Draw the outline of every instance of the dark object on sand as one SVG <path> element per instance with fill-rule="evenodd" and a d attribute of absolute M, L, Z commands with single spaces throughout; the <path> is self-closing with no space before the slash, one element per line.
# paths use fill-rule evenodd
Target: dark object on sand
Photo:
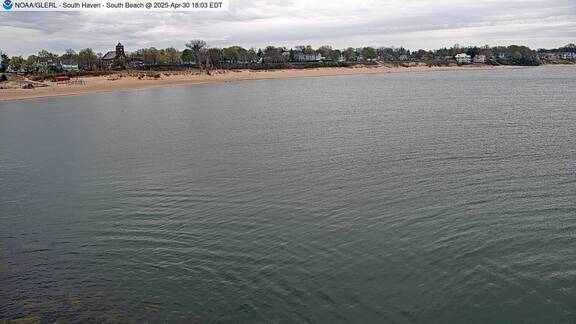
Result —
<path fill-rule="evenodd" d="M 70 77 L 66 76 L 57 76 L 59 77 L 54 77 L 53 81 L 56 82 L 66 82 L 70 81 Z"/>

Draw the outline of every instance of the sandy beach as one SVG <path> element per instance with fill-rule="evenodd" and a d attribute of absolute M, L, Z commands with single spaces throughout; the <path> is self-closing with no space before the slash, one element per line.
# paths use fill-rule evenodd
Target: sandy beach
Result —
<path fill-rule="evenodd" d="M 123 72 L 105 76 L 76 78 L 69 82 L 60 83 L 48 81 L 43 82 L 41 87 L 36 87 L 32 89 L 22 89 L 21 85 L 0 89 L 0 101 L 17 100 L 48 97 L 77 95 L 101 92 L 136 90 L 156 87 L 216 83 L 248 80 L 311 77 L 372 74 L 391 73 L 420 72 L 463 70 L 487 70 L 519 67 L 503 66 L 470 65 L 468 66 L 434 67 L 419 66 L 407 67 L 369 66 L 345 68 L 325 68 L 256 71 L 250 70 L 220 70 L 212 71 L 210 75 L 196 71 L 162 72 L 154 72 L 146 74 L 145 72 Z M 152 77 L 152 73 L 158 76 Z"/>

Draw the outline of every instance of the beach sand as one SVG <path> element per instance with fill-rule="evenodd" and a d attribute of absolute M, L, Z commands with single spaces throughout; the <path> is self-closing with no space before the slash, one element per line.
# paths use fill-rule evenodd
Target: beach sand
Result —
<path fill-rule="evenodd" d="M 202 84 L 249 80 L 312 77 L 390 73 L 443 71 L 462 70 L 489 70 L 515 67 L 504 66 L 470 65 L 468 66 L 434 67 L 419 66 L 407 67 L 365 66 L 345 68 L 326 68 L 255 71 L 251 70 L 220 70 L 212 71 L 210 75 L 196 71 L 162 72 L 148 72 L 148 74 L 161 74 L 160 78 L 146 77 L 138 77 L 146 72 L 123 72 L 111 75 L 94 77 L 81 77 L 71 84 L 66 83 L 44 82 L 45 87 L 37 87 L 33 89 L 24 89 L 17 87 L 10 89 L 0 89 L 0 101 L 15 100 L 49 97 L 77 95 L 101 92 L 134 90 L 167 86 Z"/>

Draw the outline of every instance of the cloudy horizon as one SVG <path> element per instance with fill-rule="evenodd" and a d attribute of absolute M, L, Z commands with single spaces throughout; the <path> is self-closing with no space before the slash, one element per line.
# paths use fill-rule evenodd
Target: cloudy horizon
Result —
<path fill-rule="evenodd" d="M 0 12 L 0 49 L 11 55 L 27 55 L 36 53 L 42 49 L 60 53 L 69 48 L 76 50 L 89 47 L 100 53 L 113 49 L 117 41 L 123 42 L 128 52 L 144 47 L 171 48 L 184 49 L 184 43 L 192 39 L 205 39 L 210 46 L 218 47 L 236 45 L 256 48 L 270 45 L 291 47 L 302 44 L 310 44 L 316 47 L 327 44 L 336 48 L 368 46 L 402 46 L 409 49 L 431 49 L 451 46 L 457 43 L 463 46 L 502 45 L 518 44 L 538 48 L 559 47 L 576 41 L 576 2 L 572 0 L 511 0 L 504 2 L 496 0 L 481 1 L 457 0 L 394 0 L 340 1 L 318 0 L 313 2 L 302 0 L 232 0 L 229 12 L 187 12 L 169 13 L 147 12 L 130 13 L 56 12 Z"/>

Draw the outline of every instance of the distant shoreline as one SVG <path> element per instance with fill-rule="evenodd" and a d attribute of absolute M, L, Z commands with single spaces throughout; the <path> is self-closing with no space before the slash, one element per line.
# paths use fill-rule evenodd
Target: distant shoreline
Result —
<path fill-rule="evenodd" d="M 249 70 L 218 70 L 212 71 L 211 75 L 195 72 L 154 72 L 161 75 L 158 79 L 148 76 L 141 77 L 147 72 L 126 72 L 105 76 L 78 78 L 76 84 L 60 84 L 52 82 L 44 82 L 48 86 L 31 89 L 0 89 L 0 101 L 7 101 L 88 94 L 104 92 L 137 90 L 170 86 L 176 86 L 218 83 L 248 80 L 277 79 L 290 78 L 353 75 L 417 72 L 476 70 L 512 69 L 517 68 L 531 68 L 523 66 L 505 66 L 470 65 L 466 66 L 434 67 L 419 66 L 409 67 L 367 66 L 347 68 L 327 68 L 253 71 Z"/>

